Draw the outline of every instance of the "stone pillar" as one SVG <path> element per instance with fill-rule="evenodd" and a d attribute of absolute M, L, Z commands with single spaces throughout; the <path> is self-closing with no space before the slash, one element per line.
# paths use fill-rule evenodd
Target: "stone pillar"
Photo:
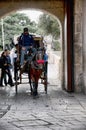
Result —
<path fill-rule="evenodd" d="M 82 31 L 83 47 L 82 49 L 83 53 L 83 71 L 84 85 L 83 90 L 85 93 L 86 95 L 86 0 L 83 0 L 83 16 L 82 14 L 83 18 Z"/>
<path fill-rule="evenodd" d="M 65 88 L 68 92 L 72 92 L 74 91 L 73 86 L 74 88 L 73 82 L 74 84 L 74 80 L 73 76 L 74 78 L 73 74 L 74 76 L 73 69 L 74 71 L 73 66 L 73 1 L 71 0 L 69 0 L 65 2 L 65 15 L 64 30 L 64 46 L 65 44 L 64 51 L 64 57 L 65 55 L 64 59 L 65 59 L 64 63 L 65 77 Z"/>
<path fill-rule="evenodd" d="M 74 81 L 75 79 L 74 83 L 75 91 L 77 92 L 81 92 L 83 89 L 83 63 L 82 56 L 83 58 L 82 51 L 82 5 L 83 1 L 81 0 L 75 0 L 74 3 Z"/>

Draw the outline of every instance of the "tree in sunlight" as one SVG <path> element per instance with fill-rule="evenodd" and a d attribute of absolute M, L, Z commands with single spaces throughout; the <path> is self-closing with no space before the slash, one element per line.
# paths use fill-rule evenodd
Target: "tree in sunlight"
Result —
<path fill-rule="evenodd" d="M 41 33 L 42 31 L 44 35 L 50 35 L 50 34 L 56 39 L 58 39 L 60 35 L 60 27 L 58 21 L 50 15 L 45 14 L 41 14 L 43 15 L 40 15 L 38 26 L 39 27 L 39 31 L 42 30 Z"/>
<path fill-rule="evenodd" d="M 3 22 L 4 34 L 4 40 L 5 44 L 10 44 L 12 38 L 13 40 L 14 36 L 14 35 L 18 35 L 22 33 L 24 27 L 28 27 L 29 28 L 29 32 L 32 33 L 36 32 L 37 28 L 36 30 L 36 23 L 31 21 L 28 16 L 24 15 L 26 14 L 15 13 L 10 15 L 9 15 L 3 18 Z M 1 35 L 2 32 L 1 27 L 2 25 L 0 20 L 0 45 L 2 45 L 2 33 Z"/>
<path fill-rule="evenodd" d="M 55 18 L 50 15 L 46 14 L 41 14 L 43 15 L 40 15 L 38 26 L 39 30 L 38 31 L 41 35 L 45 36 L 48 35 L 46 36 L 51 35 L 52 36 L 53 44 L 53 48 L 55 48 L 55 50 L 60 50 L 60 43 L 57 41 L 60 37 L 60 26 L 58 22 Z"/>

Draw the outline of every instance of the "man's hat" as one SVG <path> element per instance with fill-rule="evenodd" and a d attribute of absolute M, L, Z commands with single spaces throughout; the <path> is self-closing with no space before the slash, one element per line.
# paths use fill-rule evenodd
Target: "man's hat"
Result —
<path fill-rule="evenodd" d="M 24 32 L 27 32 L 28 30 L 29 29 L 25 27 L 24 30 Z"/>

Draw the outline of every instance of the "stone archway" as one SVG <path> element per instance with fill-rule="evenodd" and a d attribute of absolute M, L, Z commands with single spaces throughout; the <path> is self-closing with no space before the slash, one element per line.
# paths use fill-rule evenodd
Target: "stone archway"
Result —
<path fill-rule="evenodd" d="M 71 17 L 70 19 L 71 13 L 70 14 L 71 4 L 71 0 L 68 1 L 67 3 L 63 0 L 50 0 L 52 1 L 46 0 L 46 5 L 45 2 L 42 0 L 37 1 L 35 0 L 29 0 L 31 1 L 23 0 L 17 0 L 19 1 L 15 0 L 14 1 L 12 0 L 7 0 L 6 2 L 2 2 L 1 0 L 0 5 L 0 17 L 2 17 L 8 14 L 17 10 L 30 9 L 28 8 L 33 9 L 37 9 L 46 11 L 52 14 L 60 20 L 62 27 L 62 40 L 63 38 L 62 45 L 62 85 L 63 89 L 65 89 L 70 92 L 73 90 L 72 87 L 72 79 L 73 81 L 72 76 L 73 76 L 72 69 L 72 65 L 73 63 L 71 62 L 71 53 L 72 53 L 70 46 L 72 42 L 71 43 L 72 39 L 72 31 L 70 32 L 71 31 L 67 28 L 69 27 L 71 22 L 70 21 Z M 70 55 L 68 55 L 68 52 L 70 53 Z M 68 34 L 70 36 L 67 36 Z M 64 21 L 65 18 L 65 23 Z M 66 31 L 67 29 L 67 33 Z M 66 33 L 67 35 L 65 35 Z M 66 51 L 66 47 L 67 49 Z M 67 50 L 68 50 L 68 51 L 67 53 Z"/>

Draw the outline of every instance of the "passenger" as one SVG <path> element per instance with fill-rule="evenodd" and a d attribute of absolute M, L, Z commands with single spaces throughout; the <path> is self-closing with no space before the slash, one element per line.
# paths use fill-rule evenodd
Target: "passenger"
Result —
<path fill-rule="evenodd" d="M 24 28 L 23 32 L 19 38 L 18 41 L 18 43 L 21 47 L 21 54 L 20 61 L 21 69 L 23 67 L 24 61 L 24 56 L 30 48 L 33 48 L 34 41 L 33 36 L 29 34 L 28 29 L 29 28 Z"/>
<path fill-rule="evenodd" d="M 48 55 L 45 48 L 44 49 L 44 57 L 43 55 L 44 63 L 45 61 L 44 68 L 47 75 L 47 71 L 48 61 Z"/>

